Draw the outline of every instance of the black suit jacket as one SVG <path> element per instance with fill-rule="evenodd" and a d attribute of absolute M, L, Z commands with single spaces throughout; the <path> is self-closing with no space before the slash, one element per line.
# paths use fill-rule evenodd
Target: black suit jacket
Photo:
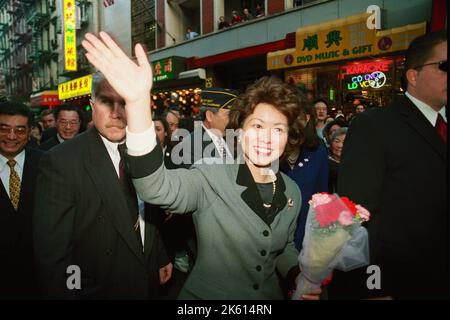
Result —
<path fill-rule="evenodd" d="M 435 129 L 412 102 L 406 96 L 399 97 L 387 108 L 366 111 L 353 119 L 346 137 L 338 179 L 338 193 L 342 196 L 349 196 L 353 201 L 366 207 L 373 214 L 368 226 L 370 238 L 371 262 L 381 267 L 381 295 L 391 295 L 395 298 L 423 298 L 448 296 L 448 259 L 447 228 L 448 221 L 447 204 L 447 146 L 440 138 Z M 364 286 L 369 275 L 364 273 L 364 278 L 359 283 Z M 374 294 L 377 290 L 372 291 L 368 294 Z"/>
<path fill-rule="evenodd" d="M 56 135 L 50 138 L 39 146 L 39 149 L 45 152 L 51 149 L 57 145 L 61 144 L 60 143 Z"/>
<path fill-rule="evenodd" d="M 57 131 L 55 127 L 52 127 L 47 129 L 42 132 L 41 140 L 41 144 L 42 144 L 52 137 L 56 137 Z"/>
<path fill-rule="evenodd" d="M 169 263 L 150 213 L 146 210 L 144 254 L 133 229 L 133 222 L 115 170 L 106 148 L 94 127 L 84 133 L 56 147 L 44 155 L 39 170 L 33 223 L 34 229 L 34 242 L 42 289 L 45 297 L 53 298 L 100 299 L 138 299 L 157 298 L 159 289 L 159 268 Z M 81 271 L 81 290 L 68 290 L 66 284 L 67 276 L 66 271 L 69 265 L 78 265 Z"/>
<path fill-rule="evenodd" d="M 32 214 L 37 173 L 38 167 L 42 152 L 32 148 L 25 148 L 25 159 L 21 183 L 21 190 L 18 211 L 14 210 L 9 197 L 2 183 L 0 183 L 0 283 L 0 299 L 8 298 L 6 299 L 37 298 L 35 266 L 33 254 L 32 235 Z"/>

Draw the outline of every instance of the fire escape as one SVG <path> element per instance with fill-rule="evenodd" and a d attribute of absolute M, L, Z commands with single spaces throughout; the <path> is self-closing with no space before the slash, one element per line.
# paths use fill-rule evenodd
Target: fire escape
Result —
<path fill-rule="evenodd" d="M 33 66 L 32 70 L 33 74 L 34 86 L 33 91 L 37 91 L 54 88 L 56 84 L 54 79 L 47 71 L 51 69 L 50 65 L 52 61 L 57 62 L 58 58 L 58 44 L 56 39 L 50 39 L 49 25 L 51 24 L 56 25 L 56 17 L 51 18 L 48 9 L 52 9 L 48 6 L 44 12 L 36 11 L 31 11 L 28 15 L 26 20 L 32 34 L 32 38 L 28 60 Z"/>

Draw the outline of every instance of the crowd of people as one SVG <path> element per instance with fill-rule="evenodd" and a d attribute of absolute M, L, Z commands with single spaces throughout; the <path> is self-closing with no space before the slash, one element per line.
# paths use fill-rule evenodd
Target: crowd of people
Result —
<path fill-rule="evenodd" d="M 336 271 L 330 283 L 303 296 L 306 300 L 358 298 L 426 298 L 447 296 L 448 274 L 446 268 L 446 170 L 447 32 L 430 33 L 413 40 L 406 54 L 405 78 L 407 83 L 406 94 L 397 98 L 386 108 L 366 108 L 360 104 L 355 105 L 355 115 L 350 119 L 338 111 L 330 118 L 328 102 L 322 98 L 310 103 L 297 88 L 275 77 L 263 77 L 241 93 L 221 88 L 202 90 L 202 105 L 198 119 L 187 117 L 174 107 L 159 115 L 152 114 L 149 93 L 152 87 L 151 66 L 141 46 L 136 47 L 137 63 L 129 59 L 106 33 L 101 32 L 99 38 L 89 33 L 83 42 L 87 58 L 103 75 L 93 83 L 91 124 L 88 128 L 79 109 L 66 105 L 41 113 L 39 126 L 25 105 L 5 101 L 0 106 L 0 210 L 0 298 L 116 299 L 289 299 L 299 274 L 298 255 L 302 249 L 310 198 L 313 194 L 323 192 L 336 193 L 368 208 L 374 218 L 365 225 L 369 231 L 371 262 L 382 269 L 383 289 L 370 290 L 366 286 L 367 275 L 364 268 L 345 273 Z M 77 268 L 82 271 L 76 279 Z"/>
<path fill-rule="evenodd" d="M 257 3 L 252 13 L 249 8 L 245 7 L 243 9 L 241 14 L 239 14 L 239 12 L 235 10 L 232 11 L 230 20 L 226 21 L 225 16 L 221 16 L 219 17 L 218 28 L 219 30 L 233 26 L 242 22 L 245 22 L 250 21 L 256 18 L 260 18 L 265 16 L 265 12 L 261 5 Z"/>

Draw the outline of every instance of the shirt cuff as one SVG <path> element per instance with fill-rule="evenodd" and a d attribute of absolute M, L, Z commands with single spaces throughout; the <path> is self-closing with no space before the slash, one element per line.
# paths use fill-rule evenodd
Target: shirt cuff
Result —
<path fill-rule="evenodd" d="M 126 137 L 127 153 L 132 156 L 140 156 L 145 155 L 151 152 L 155 148 L 157 144 L 156 136 L 153 121 L 151 127 L 145 131 L 140 133 L 133 133 L 128 130 L 128 125 L 126 128 Z"/>

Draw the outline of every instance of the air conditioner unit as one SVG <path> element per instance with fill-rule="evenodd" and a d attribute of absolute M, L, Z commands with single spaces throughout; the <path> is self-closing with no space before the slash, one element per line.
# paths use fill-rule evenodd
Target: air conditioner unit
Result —
<path fill-rule="evenodd" d="M 204 80 L 205 78 L 206 80 L 206 70 L 202 68 L 199 68 L 195 69 L 182 72 L 179 73 L 179 79 L 181 79 L 197 77 Z"/>

